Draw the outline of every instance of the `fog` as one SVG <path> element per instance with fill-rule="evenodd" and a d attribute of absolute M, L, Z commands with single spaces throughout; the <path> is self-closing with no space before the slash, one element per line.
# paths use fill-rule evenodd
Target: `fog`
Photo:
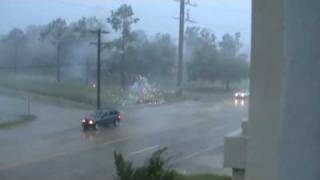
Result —
<path fill-rule="evenodd" d="M 246 0 L 193 0 L 197 7 L 187 7 L 184 31 L 180 35 L 185 41 L 179 44 L 179 2 L 169 0 L 0 0 L 0 179 L 8 180 L 33 179 L 84 179 L 120 179 L 115 152 L 121 153 L 127 160 L 130 168 L 148 166 L 145 162 L 158 149 L 167 147 L 168 161 L 157 163 L 163 165 L 161 172 L 172 171 L 169 175 L 180 174 L 214 173 L 230 176 L 230 169 L 223 168 L 223 139 L 225 135 L 240 128 L 242 119 L 247 119 L 248 95 L 247 91 L 250 66 L 250 2 Z M 154 176 L 146 173 L 141 175 Z M 178 63 L 181 56 L 182 63 Z"/>
<path fill-rule="evenodd" d="M 82 0 L 57 0 L 53 1 L 49 0 L 0 0 L 0 34 L 7 34 L 12 28 L 17 27 L 23 29 L 31 24 L 40 25 L 46 24 L 51 21 L 59 17 L 65 18 L 68 22 L 75 21 L 83 17 L 97 16 L 100 19 L 105 19 L 110 13 L 109 11 L 116 8 L 124 3 L 131 3 L 137 15 L 142 20 L 136 26 L 137 29 L 144 29 L 150 35 L 154 34 L 158 32 L 169 33 L 175 38 L 177 38 L 178 26 L 178 22 L 173 18 L 178 16 L 179 4 L 172 0 L 92 0 L 88 1 Z M 199 6 L 195 8 L 189 8 L 192 19 L 198 23 L 189 25 L 195 25 L 208 28 L 215 32 L 220 36 L 226 32 L 234 33 L 241 31 L 246 51 L 249 51 L 249 47 L 251 31 L 250 27 L 251 21 L 251 0 L 193 0 Z"/>

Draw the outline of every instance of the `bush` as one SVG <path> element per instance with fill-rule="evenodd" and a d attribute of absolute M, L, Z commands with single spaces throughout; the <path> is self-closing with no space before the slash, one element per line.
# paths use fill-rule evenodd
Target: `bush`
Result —
<path fill-rule="evenodd" d="M 155 152 L 151 157 L 146 163 L 145 165 L 139 168 L 133 168 L 132 163 L 127 161 L 123 158 L 122 154 L 115 152 L 114 155 L 115 163 L 117 171 L 117 180 L 173 180 L 177 177 L 177 173 L 173 170 L 166 168 L 167 162 L 168 164 L 168 159 L 163 158 L 163 154 L 167 149 L 166 147 Z"/>

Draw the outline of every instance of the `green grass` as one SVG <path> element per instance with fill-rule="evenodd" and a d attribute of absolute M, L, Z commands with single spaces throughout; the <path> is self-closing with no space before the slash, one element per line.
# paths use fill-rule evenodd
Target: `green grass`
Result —
<path fill-rule="evenodd" d="M 190 96 L 189 96 L 185 94 L 181 95 L 182 96 L 177 96 L 175 92 L 164 92 L 163 95 L 165 102 L 169 103 L 174 102 L 179 102 L 191 99 Z"/>
<path fill-rule="evenodd" d="M 0 123 L 0 129 L 5 129 L 12 128 L 26 124 L 31 122 L 35 120 L 36 118 L 36 116 L 34 115 L 21 115 L 17 117 L 16 118 L 16 119 L 11 121 Z"/>
<path fill-rule="evenodd" d="M 12 89 L 19 91 L 21 91 L 49 97 L 58 98 L 91 105 L 95 105 L 96 101 L 96 89 L 87 85 L 75 82 L 61 82 L 59 83 L 55 81 L 51 80 L 37 80 L 26 78 L 2 77 L 0 80 L 0 87 Z M 119 97 L 121 97 L 121 91 L 115 86 L 111 86 L 107 88 L 102 87 L 102 97 L 101 95 L 102 102 L 107 102 L 112 104 L 116 103 Z"/>
<path fill-rule="evenodd" d="M 223 176 L 213 175 L 207 174 L 203 174 L 205 175 L 182 175 L 178 176 L 177 180 L 232 180 L 232 178 L 231 177 Z"/>
<path fill-rule="evenodd" d="M 11 89 L 21 92 L 26 92 L 42 96 L 49 97 L 57 99 L 62 99 L 84 104 L 92 106 L 95 106 L 96 102 L 96 89 L 91 86 L 86 85 L 77 81 L 64 81 L 59 83 L 54 80 L 33 79 L 29 78 L 24 78 L 20 77 L 16 78 L 11 76 L 2 76 L 0 79 L 0 87 L 4 88 Z M 104 82 L 104 86 L 101 87 L 101 98 L 102 106 L 121 106 L 126 100 L 126 92 L 121 91 L 118 83 L 114 82 Z M 166 102 L 171 102 L 182 101 L 186 99 L 186 96 L 180 97 L 176 97 L 175 93 L 165 91 L 163 95 Z"/>
<path fill-rule="evenodd" d="M 223 82 L 217 82 L 213 83 L 209 82 L 205 82 L 193 81 L 194 82 L 190 82 L 185 86 L 186 91 L 190 92 L 206 94 L 219 93 L 224 93 L 226 92 L 225 85 Z M 241 89 L 248 89 L 249 87 L 249 80 L 241 80 L 243 81 L 235 82 L 231 83 L 230 85 L 231 91 Z"/>
<path fill-rule="evenodd" d="M 54 100 L 60 101 L 61 99 L 70 101 L 85 105 L 90 107 L 94 107 L 96 103 L 96 89 L 90 86 L 85 84 L 78 81 L 64 81 L 59 83 L 54 80 L 34 79 L 18 76 L 20 77 L 6 76 L 0 76 L 0 87 L 15 90 L 19 92 L 25 92 L 34 94 L 50 98 Z M 216 83 L 216 84 L 200 82 L 191 82 L 186 85 L 185 89 L 185 93 L 182 97 L 177 97 L 173 89 L 167 88 L 167 90 L 163 91 L 164 101 L 168 103 L 177 102 L 193 99 L 193 95 L 225 94 L 224 90 L 220 84 Z M 126 92 L 121 91 L 118 83 L 114 82 L 104 81 L 101 90 L 101 102 L 103 107 L 110 106 L 120 106 L 124 103 L 128 102 L 126 98 L 127 97 Z M 242 83 L 244 87 L 248 83 Z"/>

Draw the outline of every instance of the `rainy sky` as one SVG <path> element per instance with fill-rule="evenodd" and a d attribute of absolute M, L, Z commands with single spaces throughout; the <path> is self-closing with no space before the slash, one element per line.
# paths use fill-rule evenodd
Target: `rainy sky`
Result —
<path fill-rule="evenodd" d="M 178 23 L 175 17 L 178 17 L 179 4 L 173 0 L 0 0 L 0 35 L 6 34 L 12 27 L 24 28 L 31 24 L 40 25 L 45 24 L 54 19 L 59 17 L 63 17 L 69 22 L 77 20 L 84 16 L 95 16 L 102 20 L 109 16 L 111 9 L 115 9 L 124 3 L 132 4 L 134 10 L 141 21 L 136 25 L 135 29 L 142 29 L 151 35 L 159 32 L 172 34 L 175 37 L 177 37 L 178 27 Z M 198 23 L 192 24 L 187 24 L 187 26 L 195 25 L 208 28 L 213 31 L 219 36 L 226 32 L 234 33 L 238 31 L 242 33 L 242 39 L 248 48 L 250 40 L 251 8 L 251 0 L 190 0 L 198 6 L 196 7 L 190 7 L 190 18 Z"/>

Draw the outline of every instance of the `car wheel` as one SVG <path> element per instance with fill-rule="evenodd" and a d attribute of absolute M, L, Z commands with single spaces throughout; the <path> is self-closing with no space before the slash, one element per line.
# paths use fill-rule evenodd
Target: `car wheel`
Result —
<path fill-rule="evenodd" d="M 117 121 L 114 121 L 114 127 L 117 127 L 118 125 Z"/>

